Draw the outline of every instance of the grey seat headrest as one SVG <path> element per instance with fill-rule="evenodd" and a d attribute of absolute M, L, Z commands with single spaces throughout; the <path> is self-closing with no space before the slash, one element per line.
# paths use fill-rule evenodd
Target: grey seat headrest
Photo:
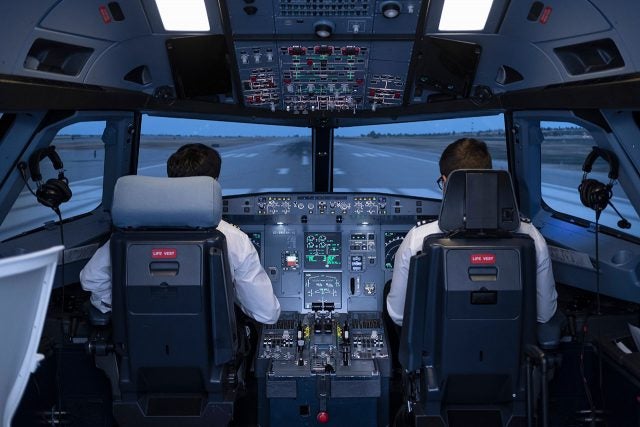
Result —
<path fill-rule="evenodd" d="M 115 227 L 120 228 L 215 228 L 221 220 L 222 202 L 222 195 L 219 183 L 213 178 L 204 176 L 173 178 L 163 178 L 131 175 L 119 177 L 115 187 L 112 208 L 112 220 Z"/>

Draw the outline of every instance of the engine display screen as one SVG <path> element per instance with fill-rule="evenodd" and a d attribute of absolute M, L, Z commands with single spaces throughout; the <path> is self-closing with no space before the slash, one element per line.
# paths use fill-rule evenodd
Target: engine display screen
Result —
<path fill-rule="evenodd" d="M 312 307 L 312 303 L 316 302 L 329 303 L 334 303 L 336 309 L 340 309 L 342 300 L 342 274 L 339 272 L 304 272 L 304 306 L 308 309 Z"/>
<path fill-rule="evenodd" d="M 305 252 L 304 265 L 305 269 L 341 269 L 341 233 L 337 232 L 329 232 L 325 233 L 313 232 L 305 232 Z"/>

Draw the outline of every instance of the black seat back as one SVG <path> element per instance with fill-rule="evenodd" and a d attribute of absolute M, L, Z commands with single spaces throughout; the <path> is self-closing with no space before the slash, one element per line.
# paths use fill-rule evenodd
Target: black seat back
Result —
<path fill-rule="evenodd" d="M 536 263 L 534 242 L 529 236 L 515 233 L 519 226 L 519 216 L 508 172 L 487 170 L 458 170 L 449 175 L 439 223 L 442 233 L 425 237 L 422 251 L 411 259 L 399 355 L 400 362 L 406 372 L 419 372 L 422 385 L 421 408 L 427 416 L 440 417 L 444 423 L 452 416 L 447 410 L 454 405 L 466 405 L 468 409 L 481 409 L 487 405 L 501 406 L 499 418 L 506 423 L 513 413 L 521 414 L 523 410 L 524 388 L 523 362 L 525 345 L 535 343 L 536 308 L 535 287 Z"/>
<path fill-rule="evenodd" d="M 238 350 L 238 341 L 233 302 L 234 297 L 226 254 L 225 236 L 215 228 L 220 221 L 221 203 L 220 187 L 214 179 L 206 177 L 176 178 L 156 178 L 129 176 L 119 179 L 115 189 L 112 215 L 115 229 L 111 239 L 111 250 L 113 278 L 113 331 L 116 348 L 121 355 L 119 365 L 119 384 L 122 400 L 114 403 L 114 413 L 120 425 L 205 425 L 215 418 L 218 426 L 225 416 L 231 417 L 232 404 L 225 396 L 229 371 L 233 369 Z M 213 418 L 206 414 L 213 415 L 221 404 L 223 411 Z"/>

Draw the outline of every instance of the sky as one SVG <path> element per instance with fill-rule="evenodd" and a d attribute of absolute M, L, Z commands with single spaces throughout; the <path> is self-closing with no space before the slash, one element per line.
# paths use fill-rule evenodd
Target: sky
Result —
<path fill-rule="evenodd" d="M 306 128 L 213 121 L 189 119 L 155 117 L 144 115 L 142 121 L 142 134 L 151 134 L 183 135 L 204 136 L 286 136 L 310 134 L 310 130 Z M 374 131 L 378 133 L 414 133 L 418 134 L 431 133 L 490 130 L 504 128 L 503 114 L 494 116 L 438 120 L 424 122 L 400 123 L 385 125 L 337 128 L 335 132 L 335 136 L 358 136 Z M 68 126 L 60 134 L 102 134 L 104 127 L 104 122 L 85 122 Z"/>

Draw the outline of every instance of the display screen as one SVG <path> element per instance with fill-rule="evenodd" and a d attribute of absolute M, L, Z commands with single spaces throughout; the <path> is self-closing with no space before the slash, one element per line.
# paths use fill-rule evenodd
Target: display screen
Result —
<path fill-rule="evenodd" d="M 385 269 L 393 269 L 394 265 L 395 255 L 405 236 L 406 232 L 398 232 L 393 231 L 389 232 L 384 232 L 384 242 L 385 264 Z"/>
<path fill-rule="evenodd" d="M 248 232 L 245 234 L 247 234 L 251 241 L 258 254 L 258 255 L 261 259 L 262 236 L 262 233 L 258 232 Z"/>
<path fill-rule="evenodd" d="M 307 269 L 341 269 L 341 233 L 337 232 L 320 233 L 316 232 L 307 232 L 305 235 L 305 250 L 304 267 Z"/>
<path fill-rule="evenodd" d="M 304 272 L 304 305 L 308 310 L 314 302 L 330 303 L 334 303 L 336 309 L 340 309 L 342 300 L 342 274 L 339 272 Z"/>
<path fill-rule="evenodd" d="M 282 269 L 286 271 L 287 270 L 295 270 L 299 268 L 299 257 L 297 251 L 284 251 L 281 258 L 282 260 Z"/>

